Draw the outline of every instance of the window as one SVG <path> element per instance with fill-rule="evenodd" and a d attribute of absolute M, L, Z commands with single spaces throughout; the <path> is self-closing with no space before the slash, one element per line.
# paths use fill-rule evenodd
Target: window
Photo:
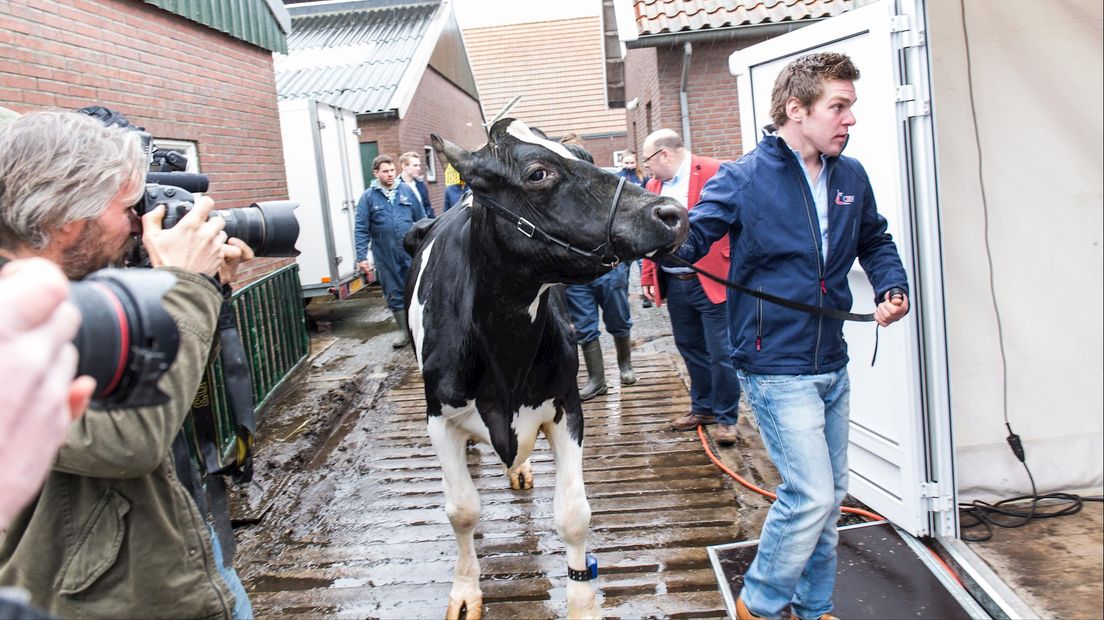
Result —
<path fill-rule="evenodd" d="M 200 172 L 200 168 L 198 160 L 198 151 L 196 143 L 191 141 L 169 139 L 153 138 L 152 141 L 153 151 L 174 151 L 186 158 L 187 164 L 183 172 L 194 173 Z M 162 169 L 155 163 L 150 169 L 154 171 Z"/>
<path fill-rule="evenodd" d="M 430 145 L 426 145 L 424 148 L 423 169 L 424 179 L 427 183 L 435 183 L 437 178 L 436 171 L 436 167 L 437 163 L 436 159 L 436 155 L 434 147 Z"/>
<path fill-rule="evenodd" d="M 613 152 L 613 166 L 619 169 L 622 167 L 622 159 L 626 151 L 624 150 L 618 150 Z"/>

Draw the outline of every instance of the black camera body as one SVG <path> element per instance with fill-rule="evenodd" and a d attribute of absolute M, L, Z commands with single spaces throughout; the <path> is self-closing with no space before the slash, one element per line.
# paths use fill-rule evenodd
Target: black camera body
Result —
<path fill-rule="evenodd" d="M 229 237 L 239 238 L 252 248 L 257 256 L 274 257 L 294 257 L 300 254 L 295 247 L 299 234 L 299 224 L 293 212 L 299 204 L 289 201 L 266 201 L 253 204 L 245 208 L 217 209 L 211 212 L 210 217 L 221 217 L 225 223 L 224 230 Z M 190 191 L 179 186 L 148 183 L 144 194 L 134 208 L 140 216 L 164 204 L 167 210 L 161 227 L 170 229 L 194 207 L 194 197 Z M 150 173 L 157 180 L 178 181 L 174 177 L 179 173 Z M 202 175 L 180 173 L 180 181 L 191 180 Z"/>

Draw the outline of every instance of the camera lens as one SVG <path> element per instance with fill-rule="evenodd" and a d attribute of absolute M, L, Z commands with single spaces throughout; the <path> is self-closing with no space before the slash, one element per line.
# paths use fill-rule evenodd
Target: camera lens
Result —
<path fill-rule="evenodd" d="M 90 375 L 98 382 L 92 399 L 95 406 L 148 406 L 168 402 L 168 397 L 157 388 L 157 382 L 174 361 L 179 345 L 179 334 L 175 322 L 162 305 L 162 298 L 177 280 L 172 274 L 161 270 L 132 269 L 106 269 L 94 273 L 83 280 L 72 284 L 70 299 L 81 313 L 82 323 L 74 341 L 79 353 L 77 376 Z"/>
<path fill-rule="evenodd" d="M 254 204 L 245 208 L 217 209 L 211 212 L 212 217 L 217 216 L 223 218 L 225 225 L 224 230 L 229 237 L 237 237 L 251 247 L 257 256 L 272 257 L 292 257 L 300 255 L 295 247 L 299 234 L 299 224 L 294 212 L 299 203 L 287 201 L 268 201 Z"/>

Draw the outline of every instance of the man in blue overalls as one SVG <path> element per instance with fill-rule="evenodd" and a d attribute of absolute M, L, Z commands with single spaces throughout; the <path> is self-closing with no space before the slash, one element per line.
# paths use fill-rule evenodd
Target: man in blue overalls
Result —
<path fill-rule="evenodd" d="M 408 185 L 397 182 L 395 161 L 388 155 L 380 155 L 373 160 L 374 180 L 360 198 L 356 207 L 355 242 L 358 267 L 366 274 L 371 274 L 374 268 L 384 292 L 386 302 L 393 315 L 399 330 L 399 336 L 393 343 L 394 349 L 408 345 L 406 315 L 403 300 L 403 290 L 411 263 L 411 257 L 403 248 L 403 238 L 415 222 L 426 217 L 426 212 Z M 370 251 L 372 259 L 367 258 Z"/>

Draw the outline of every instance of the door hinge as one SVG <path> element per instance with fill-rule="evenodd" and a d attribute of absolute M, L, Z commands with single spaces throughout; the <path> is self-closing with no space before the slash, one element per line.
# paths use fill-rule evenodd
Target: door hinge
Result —
<path fill-rule="evenodd" d="M 890 33 L 900 33 L 897 45 L 898 49 L 902 49 L 912 47 L 920 47 L 926 45 L 926 39 L 924 31 L 913 29 L 910 16 L 906 14 L 895 15 L 890 18 Z"/>
<path fill-rule="evenodd" d="M 917 90 L 912 84 L 898 85 L 895 90 L 895 101 L 898 103 L 904 103 L 907 117 L 925 116 L 930 113 L 930 101 L 925 98 L 917 99 L 916 94 Z"/>
<path fill-rule="evenodd" d="M 953 499 L 951 495 L 941 493 L 940 484 L 933 482 L 924 482 L 920 484 L 920 497 L 927 502 L 927 509 L 931 512 L 946 512 L 953 509 Z"/>

